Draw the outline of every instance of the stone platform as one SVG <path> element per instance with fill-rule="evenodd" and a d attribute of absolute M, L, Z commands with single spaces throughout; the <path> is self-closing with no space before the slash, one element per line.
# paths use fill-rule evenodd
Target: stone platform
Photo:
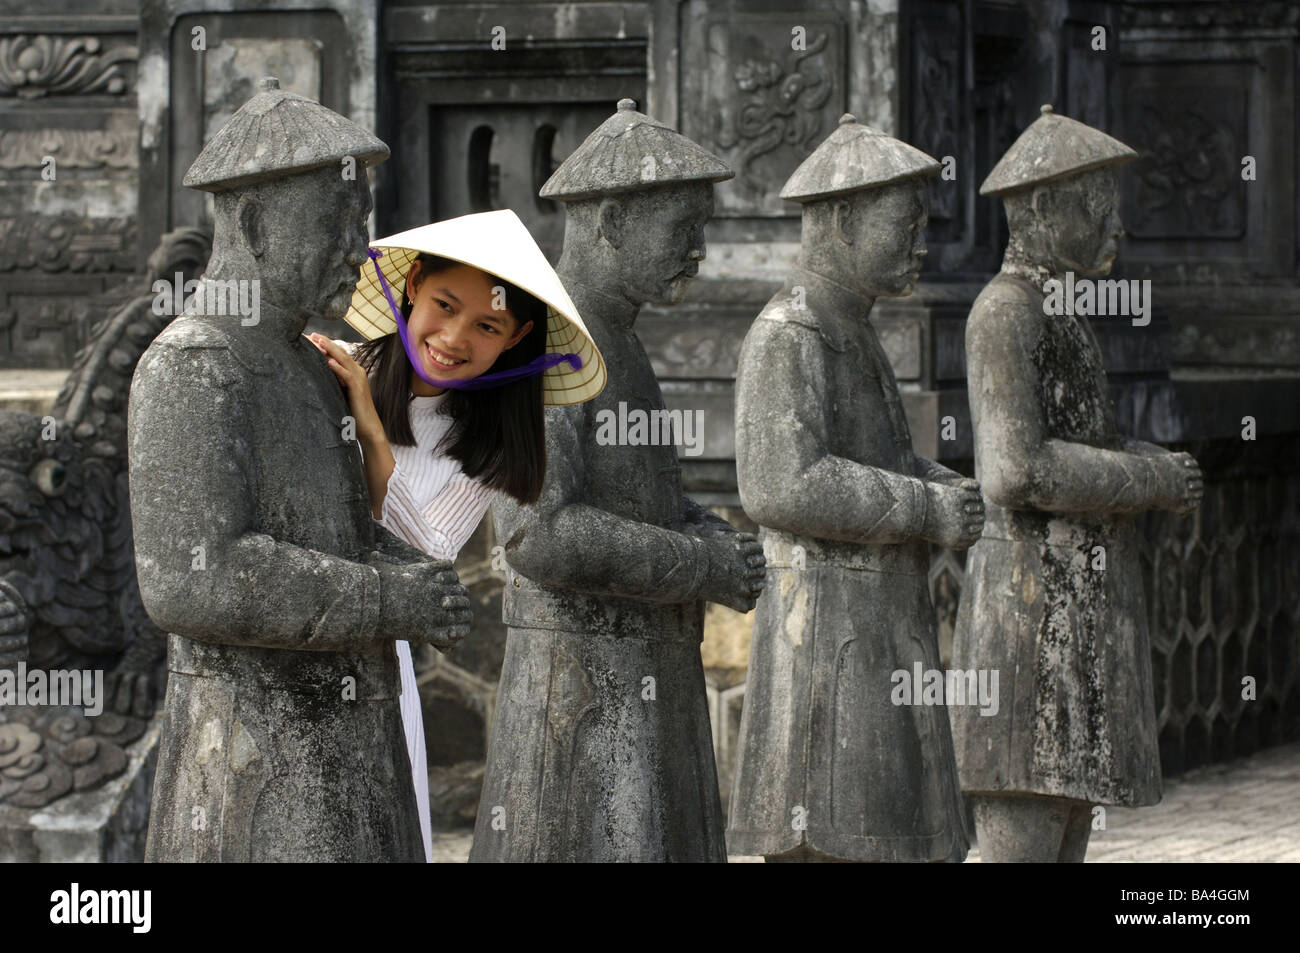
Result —
<path fill-rule="evenodd" d="M 1104 831 L 1093 831 L 1086 860 L 1091 863 L 1156 862 L 1300 862 L 1300 742 L 1268 749 L 1246 759 L 1208 766 L 1166 781 L 1163 801 L 1154 807 L 1139 809 L 1109 808 Z M 434 862 L 466 863 L 472 841 L 471 830 L 434 832 Z M 761 862 L 761 858 L 732 856 L 730 862 Z M 972 850 L 967 862 L 979 862 L 978 848 Z"/>
<path fill-rule="evenodd" d="M 163 718 L 160 714 L 152 718 L 144 734 L 125 749 L 128 760 L 125 772 L 97 788 L 65 796 L 42 808 L 29 809 L 0 805 L 0 862 L 49 863 L 115 863 L 143 861 L 156 753 Z"/>
<path fill-rule="evenodd" d="M 49 412 L 60 388 L 68 376 L 67 369 L 0 369 L 0 409 L 23 411 L 39 415 Z"/>

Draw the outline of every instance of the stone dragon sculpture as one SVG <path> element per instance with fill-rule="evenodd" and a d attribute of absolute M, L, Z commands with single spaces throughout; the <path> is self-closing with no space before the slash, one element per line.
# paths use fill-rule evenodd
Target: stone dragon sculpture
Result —
<path fill-rule="evenodd" d="M 164 687 L 166 638 L 144 611 L 137 585 L 127 479 L 126 416 L 130 383 L 140 357 L 173 316 L 154 312 L 155 293 L 137 294 L 95 326 L 47 415 L 0 410 L 0 667 L 12 685 L 21 662 L 26 670 L 103 670 L 103 713 L 90 717 L 77 707 L 16 705 L 0 696 L 0 807 L 42 807 L 69 792 L 90 789 L 126 769 L 125 747 L 143 734 Z M 188 227 L 167 233 L 148 260 L 148 288 L 158 280 L 195 279 L 205 267 L 211 248 L 210 235 Z"/>

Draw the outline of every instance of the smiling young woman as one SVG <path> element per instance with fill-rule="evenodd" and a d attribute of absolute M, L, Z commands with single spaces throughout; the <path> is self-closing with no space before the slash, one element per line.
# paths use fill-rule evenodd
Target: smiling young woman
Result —
<path fill-rule="evenodd" d="M 604 384 L 604 364 L 557 276 L 514 213 L 503 211 L 466 216 L 379 240 L 363 273 L 346 320 L 370 339 L 360 344 L 310 335 L 345 390 L 361 447 L 374 516 L 396 535 L 435 558 L 454 561 L 498 491 L 524 503 L 536 502 L 546 473 L 543 404 L 576 403 L 596 395 Z M 433 857 L 423 717 L 408 643 L 397 641 L 402 682 L 401 707 L 427 859 Z M 404 289 L 399 308 L 388 285 Z"/>

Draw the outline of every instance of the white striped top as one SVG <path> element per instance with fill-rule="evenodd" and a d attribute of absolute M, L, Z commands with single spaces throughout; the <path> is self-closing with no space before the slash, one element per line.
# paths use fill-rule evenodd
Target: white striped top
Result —
<path fill-rule="evenodd" d="M 436 558 L 454 560 L 461 548 L 477 528 L 491 502 L 493 491 L 463 473 L 459 462 L 433 450 L 454 422 L 442 412 L 449 390 L 435 396 L 413 396 L 409 403 L 411 427 L 416 440 L 415 446 L 390 445 L 396 464 L 388 482 L 379 522 L 400 538 Z M 352 342 L 334 341 L 351 353 L 357 346 Z"/>
<path fill-rule="evenodd" d="M 454 561 L 459 551 L 480 524 L 494 492 L 464 474 L 458 461 L 433 450 L 454 421 L 441 412 L 449 392 L 434 396 L 414 396 L 409 403 L 411 427 L 416 440 L 415 446 L 390 445 L 396 464 L 389 479 L 379 522 L 395 535 L 433 557 Z M 402 685 L 400 705 L 427 862 L 432 862 L 432 840 L 426 748 L 421 703 L 408 642 L 396 641 Z M 357 344 L 338 340 L 334 341 L 352 354 Z"/>
<path fill-rule="evenodd" d="M 480 523 L 491 501 L 492 491 L 463 473 L 459 462 L 433 450 L 450 428 L 453 420 L 441 412 L 449 392 L 434 396 L 414 396 L 409 403 L 411 424 L 416 441 L 414 446 L 390 446 L 396 462 L 382 507 L 381 523 L 396 535 L 434 557 L 453 561 Z"/>

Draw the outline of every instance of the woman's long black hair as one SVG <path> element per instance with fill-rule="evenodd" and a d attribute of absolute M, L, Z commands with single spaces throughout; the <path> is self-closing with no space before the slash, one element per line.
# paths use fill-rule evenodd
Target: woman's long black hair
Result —
<path fill-rule="evenodd" d="M 460 463 L 464 473 L 492 489 L 502 491 L 525 505 L 538 501 L 545 474 L 545 446 L 541 374 L 537 374 L 496 387 L 475 391 L 447 390 L 446 411 L 455 421 L 433 452 L 441 450 Z M 411 366 L 398 332 L 361 343 L 354 358 L 371 376 L 372 398 L 390 444 L 412 447 L 416 443 L 409 416 Z M 506 307 L 521 325 L 532 320 L 532 330 L 512 348 L 503 351 L 488 373 L 520 367 L 544 353 L 547 339 L 547 306 L 543 301 L 494 275 L 495 282 L 504 289 Z M 420 280 L 461 263 L 435 255 L 419 254 Z M 408 320 L 413 306 L 406 294 L 404 275 L 401 314 Z"/>

